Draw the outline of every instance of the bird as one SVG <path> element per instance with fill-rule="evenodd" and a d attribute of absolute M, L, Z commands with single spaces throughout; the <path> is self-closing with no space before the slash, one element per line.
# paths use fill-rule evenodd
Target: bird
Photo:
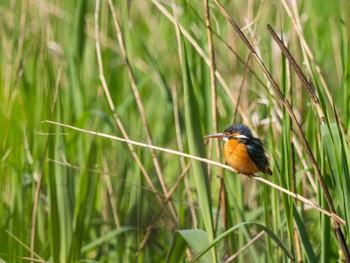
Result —
<path fill-rule="evenodd" d="M 272 175 L 272 172 L 269 166 L 269 160 L 265 153 L 263 142 L 258 138 L 254 137 L 250 129 L 245 125 L 241 123 L 237 123 L 229 126 L 221 133 L 213 134 L 205 136 L 205 138 L 221 138 L 225 141 L 224 152 L 224 156 L 227 163 L 232 167 L 236 174 L 244 174 L 252 177 L 255 173 L 262 172 L 262 173 Z"/>

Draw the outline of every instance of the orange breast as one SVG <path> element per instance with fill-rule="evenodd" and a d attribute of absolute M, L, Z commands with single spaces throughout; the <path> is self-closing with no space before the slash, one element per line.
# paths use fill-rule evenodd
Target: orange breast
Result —
<path fill-rule="evenodd" d="M 227 163 L 234 169 L 243 174 L 253 174 L 259 172 L 260 172 L 260 170 L 250 158 L 244 144 L 239 142 L 237 139 L 231 139 L 226 142 L 224 149 L 224 156 L 226 160 Z"/>

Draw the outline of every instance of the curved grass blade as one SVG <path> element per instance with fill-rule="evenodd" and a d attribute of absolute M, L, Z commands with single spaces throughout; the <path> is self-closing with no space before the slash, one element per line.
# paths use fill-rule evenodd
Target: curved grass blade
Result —
<path fill-rule="evenodd" d="M 265 226 L 258 223 L 249 222 L 245 222 L 243 223 L 237 224 L 215 238 L 214 241 L 209 244 L 197 254 L 195 256 L 190 262 L 194 262 L 198 260 L 210 249 L 214 246 L 219 242 L 236 230 L 243 226 L 248 224 L 257 226 L 260 230 L 264 230 L 273 241 L 275 242 L 278 247 L 282 249 L 286 256 L 293 260 L 294 259 L 291 253 L 285 246 L 275 233 L 273 233 L 270 229 Z"/>
<path fill-rule="evenodd" d="M 199 253 L 202 249 L 209 245 L 208 237 L 206 232 L 202 230 L 198 229 L 190 229 L 186 230 L 180 230 L 176 232 L 173 238 L 171 246 L 167 256 L 167 262 L 170 263 L 174 262 L 175 263 L 179 262 L 184 255 L 187 246 L 189 246 L 195 254 Z M 208 263 L 212 262 L 212 258 L 210 253 L 205 253 L 199 262 L 204 263 Z"/>
<path fill-rule="evenodd" d="M 83 252 L 87 252 L 89 250 L 100 246 L 104 243 L 110 242 L 108 241 L 115 238 L 118 236 L 123 234 L 127 232 L 136 230 L 136 228 L 132 227 L 119 227 L 121 228 L 114 229 L 111 231 L 100 237 L 88 244 L 82 247 L 81 251 Z"/>

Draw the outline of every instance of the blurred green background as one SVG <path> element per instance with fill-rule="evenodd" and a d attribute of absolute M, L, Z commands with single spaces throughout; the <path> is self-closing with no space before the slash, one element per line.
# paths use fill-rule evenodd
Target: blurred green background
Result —
<path fill-rule="evenodd" d="M 205 1 L 120 1 L 100 1 L 96 15 L 96 2 L 91 0 L 66 1 L 62 0 L 1 0 L 0 5 L 1 84 L 0 103 L 0 216 L 0 258 L 6 262 L 187 262 L 200 251 L 206 252 L 199 262 L 290 262 L 289 254 L 296 260 L 310 262 L 337 262 L 345 258 L 329 217 L 267 185 L 222 169 L 167 153 L 136 147 L 132 149 L 126 144 L 41 122 L 49 120 L 120 137 L 127 136 L 133 140 L 158 146 L 181 151 L 224 163 L 222 153 L 218 153 L 215 140 L 206 143 L 202 135 L 214 133 L 215 112 L 219 132 L 233 122 L 243 122 L 264 142 L 274 174 L 266 179 L 299 194 L 329 210 L 314 170 L 287 112 L 257 63 L 213 1 L 208 1 L 217 74 L 217 105 L 213 110 L 208 34 L 205 23 Z M 326 1 L 249 1 L 221 1 L 222 5 L 235 20 L 255 49 L 290 103 L 316 159 L 338 215 L 347 222 L 341 228 L 349 246 L 350 193 L 350 159 L 349 140 L 350 118 L 350 65 L 349 52 L 350 4 L 348 0 Z M 323 125 L 313 102 L 267 30 L 265 24 L 270 24 L 283 39 L 308 79 L 312 82 L 325 116 Z M 103 72 L 111 103 L 100 79 L 96 42 L 100 43 Z M 218 241 L 213 249 L 205 248 L 215 237 Z M 130 64 L 131 76 L 125 61 L 125 54 Z M 171 197 L 166 193 L 176 184 Z M 231 230 L 227 237 L 219 236 L 227 230 Z M 114 9 L 117 21 L 112 17 Z"/>

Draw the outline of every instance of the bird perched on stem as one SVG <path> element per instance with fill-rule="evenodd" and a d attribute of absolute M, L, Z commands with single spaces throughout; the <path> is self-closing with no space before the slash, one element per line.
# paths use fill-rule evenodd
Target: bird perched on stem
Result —
<path fill-rule="evenodd" d="M 223 138 L 225 142 L 224 151 L 224 156 L 227 163 L 234 169 L 237 174 L 240 173 L 247 175 L 254 175 L 255 173 L 262 172 L 266 174 L 272 175 L 272 172 L 269 167 L 269 160 L 265 154 L 264 146 L 261 140 L 254 137 L 250 129 L 246 125 L 242 124 L 233 124 L 228 126 L 223 133 L 214 134 L 205 136 L 205 138 Z"/>

